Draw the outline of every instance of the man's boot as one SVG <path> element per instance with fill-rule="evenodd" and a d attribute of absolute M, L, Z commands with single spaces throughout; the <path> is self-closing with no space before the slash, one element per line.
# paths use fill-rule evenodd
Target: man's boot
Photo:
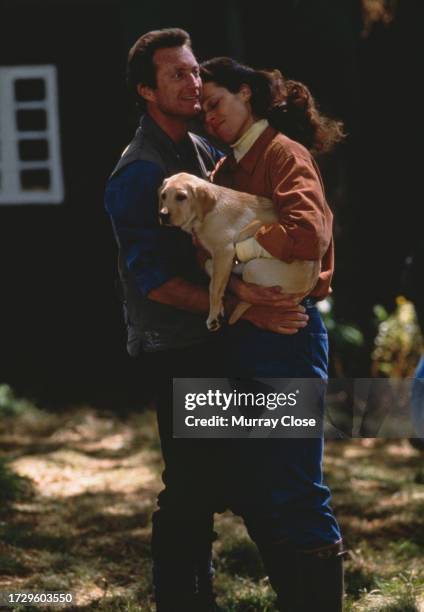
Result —
<path fill-rule="evenodd" d="M 271 585 L 277 596 L 277 609 L 286 612 L 296 612 L 297 586 L 297 570 L 295 560 L 295 552 L 293 548 L 286 540 L 275 544 L 267 545 L 258 544 L 258 548 L 267 574 Z"/>
<path fill-rule="evenodd" d="M 162 559 L 154 558 L 153 569 L 153 578 L 156 607 L 157 612 L 180 612 L 183 610 L 189 612 L 197 612 L 197 598 L 195 574 L 194 563 L 189 563 L 187 559 L 182 559 L 176 556 L 171 553 L 168 559 Z"/>
<path fill-rule="evenodd" d="M 215 532 L 206 530 L 210 529 L 208 523 L 196 525 L 192 523 L 184 529 L 177 530 L 174 521 L 167 521 L 163 513 L 157 512 L 153 515 L 152 545 L 153 581 L 157 612 L 217 612 L 213 588 L 214 571 L 212 563 L 212 543 L 216 536 Z"/>
<path fill-rule="evenodd" d="M 169 565 L 162 561 L 159 566 L 154 563 L 154 574 L 155 596 L 157 608 L 157 612 L 219 612 L 213 589 L 213 583 L 214 571 L 209 547 L 209 553 L 198 559 L 193 564 L 184 554 L 180 554 L 173 562 L 169 559 Z"/>

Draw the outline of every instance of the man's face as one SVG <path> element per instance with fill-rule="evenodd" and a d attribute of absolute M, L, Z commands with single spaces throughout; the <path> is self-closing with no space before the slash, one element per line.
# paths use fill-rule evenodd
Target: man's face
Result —
<path fill-rule="evenodd" d="M 199 73 L 199 66 L 190 48 L 186 46 L 160 49 L 154 53 L 153 60 L 156 66 L 156 89 L 145 88 L 144 96 L 150 103 L 155 105 L 157 110 L 168 116 L 190 119 L 198 115 L 201 109 L 200 98 L 202 85 Z"/>

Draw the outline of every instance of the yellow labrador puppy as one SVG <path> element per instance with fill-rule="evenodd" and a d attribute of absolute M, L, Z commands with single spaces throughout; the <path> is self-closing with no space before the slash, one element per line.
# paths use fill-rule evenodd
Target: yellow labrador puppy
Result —
<path fill-rule="evenodd" d="M 195 234 L 206 250 L 211 254 L 212 264 L 207 270 L 211 278 L 209 289 L 210 299 L 210 309 L 206 327 L 211 331 L 218 331 L 223 313 L 223 296 L 232 271 L 241 274 L 243 281 L 268 286 L 279 285 L 284 293 L 292 294 L 297 293 L 307 294 L 317 282 L 320 270 L 320 262 L 295 260 L 291 263 L 286 263 L 271 256 L 252 259 L 243 264 L 235 264 L 236 244 L 254 235 L 261 225 L 275 223 L 277 219 L 272 200 L 218 186 L 188 173 L 179 173 L 164 180 L 159 190 L 159 215 L 162 223 L 179 227 L 189 233 Z M 230 323 L 235 323 L 251 304 L 240 302 L 230 318 Z"/>

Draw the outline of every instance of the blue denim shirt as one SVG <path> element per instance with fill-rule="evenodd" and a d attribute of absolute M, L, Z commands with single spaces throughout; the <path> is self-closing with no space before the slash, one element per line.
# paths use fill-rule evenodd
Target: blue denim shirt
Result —
<path fill-rule="evenodd" d="M 157 192 L 164 178 L 180 171 L 187 171 L 205 178 L 222 155 L 201 138 L 190 134 L 177 146 L 149 116 L 145 115 L 132 142 L 126 150 L 106 186 L 105 207 L 110 216 L 119 249 L 119 268 L 124 294 L 124 305 L 128 334 L 128 349 L 131 355 L 138 355 L 141 345 L 146 352 L 186 346 L 207 340 L 209 336 L 203 315 L 197 315 L 151 300 L 147 297 L 150 291 L 176 276 L 181 276 L 192 282 L 199 282 L 200 278 L 191 237 L 177 228 L 159 226 Z"/>
<path fill-rule="evenodd" d="M 123 169 L 119 175 L 109 183 L 106 189 L 105 200 L 106 208 L 111 217 L 114 229 L 118 237 L 125 264 L 135 277 L 138 290 L 145 296 L 152 290 L 175 276 L 189 273 L 186 267 L 193 267 L 194 261 L 190 238 L 178 229 L 158 226 L 158 213 L 157 192 L 165 176 L 160 168 L 150 161 L 134 161 Z"/>

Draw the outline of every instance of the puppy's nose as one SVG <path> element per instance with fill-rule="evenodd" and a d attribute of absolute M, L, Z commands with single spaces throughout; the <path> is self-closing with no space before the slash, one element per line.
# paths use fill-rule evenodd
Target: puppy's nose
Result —
<path fill-rule="evenodd" d="M 160 210 L 159 215 L 159 217 L 161 224 L 168 225 L 170 224 L 170 214 L 168 210 L 168 208 L 164 207 Z"/>

